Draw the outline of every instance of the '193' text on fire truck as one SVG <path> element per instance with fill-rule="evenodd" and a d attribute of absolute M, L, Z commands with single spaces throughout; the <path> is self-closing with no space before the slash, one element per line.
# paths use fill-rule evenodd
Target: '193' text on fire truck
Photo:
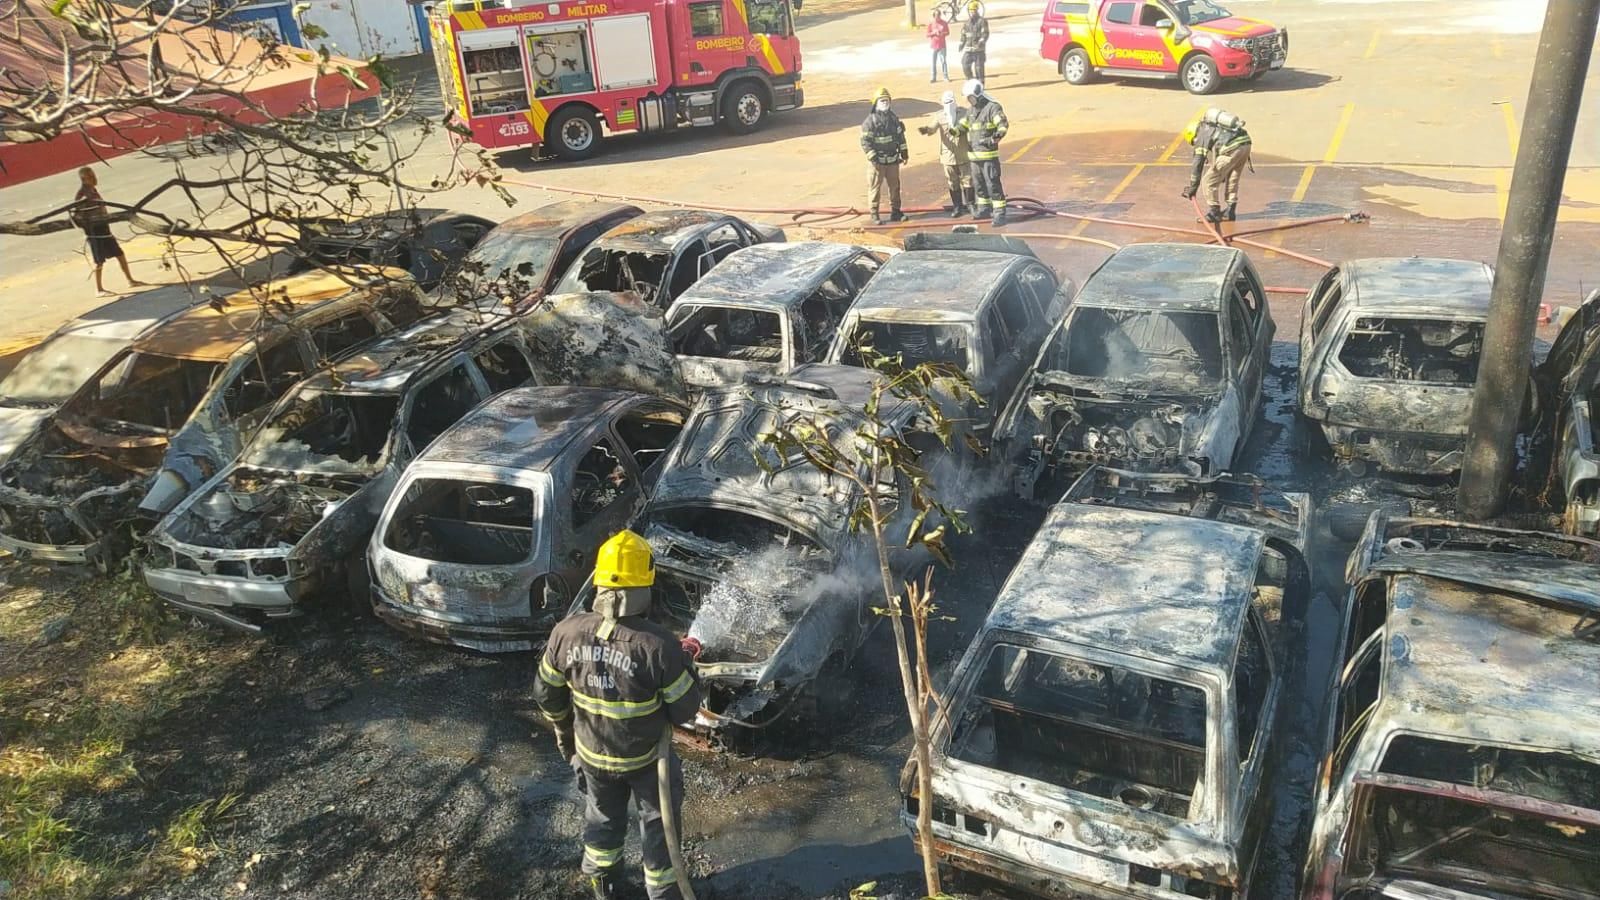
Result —
<path fill-rule="evenodd" d="M 547 151 L 571 161 L 587 158 L 597 150 L 603 132 L 649 132 L 720 123 L 736 134 L 757 129 L 768 112 L 802 106 L 801 55 L 788 0 L 618 0 L 536 3 L 525 0 L 448 0 L 433 7 L 430 25 L 441 88 L 457 119 L 470 130 L 470 141 L 487 148 L 543 145 Z"/>

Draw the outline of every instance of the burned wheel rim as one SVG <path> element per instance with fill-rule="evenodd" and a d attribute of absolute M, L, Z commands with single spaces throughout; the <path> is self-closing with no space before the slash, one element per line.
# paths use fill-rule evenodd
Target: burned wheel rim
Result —
<path fill-rule="evenodd" d="M 582 117 L 573 117 L 563 123 L 560 132 L 559 139 L 566 150 L 575 154 L 585 153 L 591 149 L 597 138 L 594 122 L 589 119 Z"/>
<path fill-rule="evenodd" d="M 754 91 L 748 91 L 739 96 L 735 104 L 735 115 L 740 125 L 747 127 L 753 127 L 761 120 L 763 113 L 761 98 Z"/>

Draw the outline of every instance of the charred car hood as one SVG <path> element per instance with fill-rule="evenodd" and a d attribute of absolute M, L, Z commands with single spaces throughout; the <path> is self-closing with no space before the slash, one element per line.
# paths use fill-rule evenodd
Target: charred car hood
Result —
<path fill-rule="evenodd" d="M 851 512 L 851 491 L 838 480 L 831 481 L 802 463 L 766 476 L 752 483 L 737 483 L 718 476 L 701 466 L 670 468 L 662 474 L 652 496 L 652 507 L 693 506 L 722 507 L 754 513 L 760 517 L 782 522 L 800 531 L 821 536 L 824 544 L 830 544 L 843 528 Z"/>
<path fill-rule="evenodd" d="M 1003 426 L 1000 437 L 1018 444 L 1032 443 L 1061 460 L 1062 455 L 1086 455 L 1079 462 L 1110 462 L 1159 468 L 1190 467 L 1189 460 L 1207 460 L 1213 471 L 1230 465 L 1241 427 L 1241 399 L 1232 385 L 1219 385 L 1210 390 L 1187 390 L 1156 382 L 1115 382 L 1086 379 L 1035 379 L 1030 383 Z"/>

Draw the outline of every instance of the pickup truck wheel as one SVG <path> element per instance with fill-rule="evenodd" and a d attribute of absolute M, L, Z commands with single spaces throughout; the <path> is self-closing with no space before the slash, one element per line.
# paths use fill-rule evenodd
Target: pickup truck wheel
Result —
<path fill-rule="evenodd" d="M 1215 92 L 1220 85 L 1221 80 L 1217 66 L 1211 58 L 1203 54 L 1196 54 L 1188 59 L 1182 66 L 1180 77 L 1186 89 L 1191 93 L 1197 95 L 1207 95 Z"/>
<path fill-rule="evenodd" d="M 1096 73 L 1085 50 L 1081 48 L 1073 48 L 1064 55 L 1060 67 L 1062 76 L 1067 83 L 1074 85 L 1082 85 L 1093 81 Z"/>
<path fill-rule="evenodd" d="M 601 133 L 599 123 L 591 112 L 579 106 L 570 106 L 556 114 L 547 125 L 544 143 L 557 157 L 567 161 L 581 161 L 590 158 L 597 152 L 601 139 Z"/>
<path fill-rule="evenodd" d="M 741 135 L 753 132 L 760 126 L 766 113 L 765 99 L 762 90 L 755 82 L 746 80 L 735 84 L 725 93 L 722 104 L 722 118 L 724 127 L 731 133 Z"/>

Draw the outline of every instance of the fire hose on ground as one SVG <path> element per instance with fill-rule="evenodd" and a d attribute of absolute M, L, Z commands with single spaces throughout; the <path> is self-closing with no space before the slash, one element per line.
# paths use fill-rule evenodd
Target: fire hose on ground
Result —
<path fill-rule="evenodd" d="M 662 816 L 662 823 L 671 862 L 680 891 L 684 900 L 697 900 L 690 881 L 689 872 L 682 853 L 679 824 L 672 801 L 672 782 L 671 759 L 674 727 L 669 723 L 663 730 L 658 746 L 657 763 L 658 801 Z"/>

